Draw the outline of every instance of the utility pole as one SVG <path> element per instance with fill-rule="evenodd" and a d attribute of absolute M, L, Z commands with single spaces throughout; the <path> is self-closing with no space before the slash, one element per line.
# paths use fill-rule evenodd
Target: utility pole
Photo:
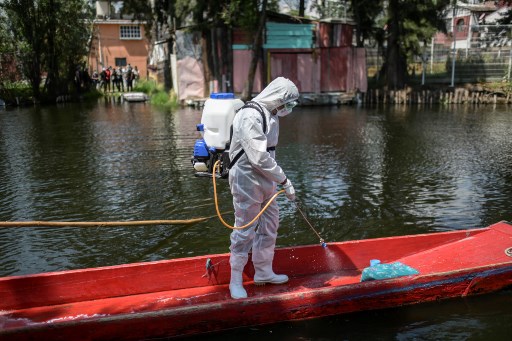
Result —
<path fill-rule="evenodd" d="M 456 1 L 458 0 L 454 0 L 453 3 L 452 28 L 453 27 L 452 33 L 453 35 L 453 48 L 452 65 L 451 86 L 452 87 L 454 87 L 455 67 L 456 51 L 456 23 L 455 19 L 456 11 Z"/>

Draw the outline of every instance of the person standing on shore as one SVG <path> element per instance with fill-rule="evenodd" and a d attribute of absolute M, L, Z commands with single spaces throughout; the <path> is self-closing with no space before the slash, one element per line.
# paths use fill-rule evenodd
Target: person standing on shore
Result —
<path fill-rule="evenodd" d="M 112 90 L 111 84 L 112 72 L 112 68 L 110 65 L 109 68 L 106 69 L 106 87 L 110 93 Z"/>
<path fill-rule="evenodd" d="M 134 87 L 136 86 L 139 79 L 139 71 L 137 66 L 134 66 L 133 73 L 133 82 L 132 86 Z"/>
<path fill-rule="evenodd" d="M 103 92 L 107 92 L 107 71 L 105 67 L 103 67 L 101 72 L 100 75 L 100 89 L 103 89 Z"/>
<path fill-rule="evenodd" d="M 133 89 L 133 85 L 132 87 L 133 81 L 133 72 L 132 68 L 130 64 L 128 64 L 127 68 L 126 75 L 127 91 L 132 91 Z"/>

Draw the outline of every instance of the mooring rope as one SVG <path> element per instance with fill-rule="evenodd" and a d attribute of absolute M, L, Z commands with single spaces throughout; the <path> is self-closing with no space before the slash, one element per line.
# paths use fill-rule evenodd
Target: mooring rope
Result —
<path fill-rule="evenodd" d="M 214 215 L 212 216 L 195 218 L 186 220 L 154 220 L 130 221 L 92 222 L 74 222 L 52 221 L 4 221 L 0 222 L 0 228 L 17 227 L 102 227 L 125 226 L 138 226 L 161 225 L 183 225 L 192 224 L 205 221 L 218 216 Z M 226 212 L 226 214 L 231 212 Z"/>

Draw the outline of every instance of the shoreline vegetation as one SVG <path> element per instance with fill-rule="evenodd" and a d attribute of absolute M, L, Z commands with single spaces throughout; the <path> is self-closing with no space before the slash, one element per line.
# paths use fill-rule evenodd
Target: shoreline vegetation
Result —
<path fill-rule="evenodd" d="M 3 85 L 0 89 L 0 99 L 4 101 L 6 106 L 14 107 L 17 106 L 41 105 L 70 102 L 91 101 L 104 97 L 115 97 L 120 98 L 122 94 L 128 92 L 122 92 L 114 91 L 105 93 L 92 85 L 88 88 L 83 89 L 79 92 L 72 93 L 58 96 L 55 101 L 47 101 L 39 102 L 35 101 L 30 87 L 27 83 L 21 82 L 2 84 Z M 154 81 L 150 80 L 137 81 L 132 92 L 142 92 L 149 96 L 149 101 L 151 104 L 164 109 L 173 109 L 180 106 L 177 96 L 172 89 L 169 92 L 165 91 L 163 85 L 158 84 Z"/>
<path fill-rule="evenodd" d="M 164 88 L 163 84 L 158 84 L 152 80 L 141 80 L 143 81 L 138 81 L 134 88 L 134 92 L 142 92 L 149 96 L 151 104 L 162 108 L 174 109 L 179 107 L 180 105 L 177 95 L 172 88 L 168 93 Z"/>
<path fill-rule="evenodd" d="M 508 83 L 488 83 L 457 85 L 453 87 L 442 85 L 411 86 L 401 90 L 389 90 L 384 87 L 378 88 L 369 88 L 366 92 L 344 93 L 343 97 L 348 100 L 338 102 L 338 104 L 350 104 L 355 103 L 367 105 L 388 104 L 506 104 L 512 104 L 512 84 Z M 86 101 L 92 101 L 104 97 L 120 97 L 124 92 L 113 91 L 105 93 L 93 86 L 73 94 L 58 96 L 56 101 L 39 103 L 34 100 L 29 85 L 21 82 L 2 85 L 0 89 L 0 99 L 4 101 L 5 106 L 21 106 Z M 133 92 L 142 92 L 148 95 L 150 104 L 161 108 L 171 110 L 188 104 L 181 103 L 172 88 L 168 93 L 161 84 L 157 84 L 154 80 L 141 80 L 134 87 Z M 316 103 L 321 106 L 326 103 Z"/>

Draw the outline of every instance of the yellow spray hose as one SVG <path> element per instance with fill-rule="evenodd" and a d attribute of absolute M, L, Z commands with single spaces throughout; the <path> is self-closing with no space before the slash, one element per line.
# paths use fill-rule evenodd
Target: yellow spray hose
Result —
<path fill-rule="evenodd" d="M 252 225 L 263 213 L 268 207 L 276 198 L 281 193 L 285 192 L 285 190 L 281 190 L 274 194 L 268 202 L 255 218 L 245 225 L 240 227 L 232 226 L 225 222 L 221 214 L 219 209 L 217 196 L 216 185 L 216 169 L 220 161 L 216 161 L 213 167 L 212 176 L 213 182 L 214 194 L 215 206 L 218 217 L 225 227 L 232 229 L 236 229 L 239 230 L 244 229 Z"/>

